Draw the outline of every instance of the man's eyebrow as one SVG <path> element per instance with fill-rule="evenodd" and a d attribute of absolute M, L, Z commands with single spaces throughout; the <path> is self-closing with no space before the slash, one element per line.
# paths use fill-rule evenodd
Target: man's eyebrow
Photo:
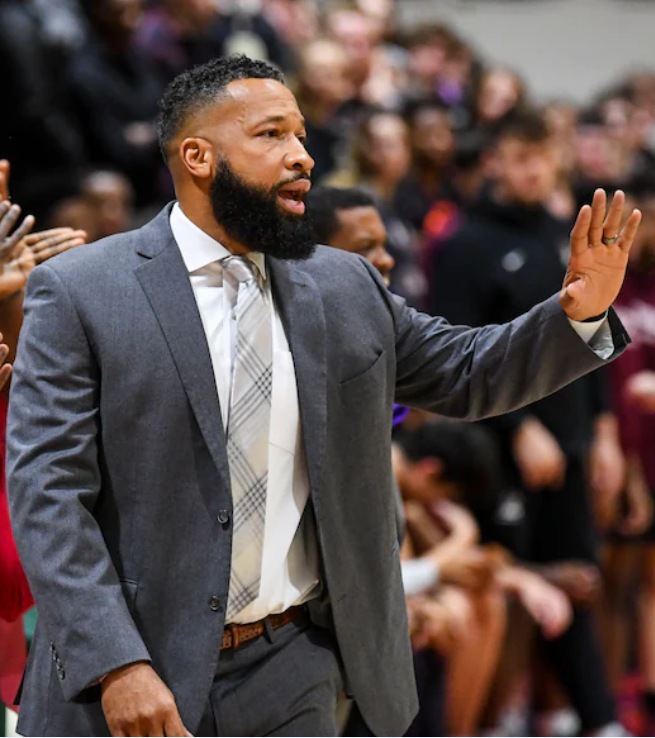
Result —
<path fill-rule="evenodd" d="M 284 115 L 271 115 L 262 120 L 258 122 L 258 125 L 263 125 L 271 123 L 284 123 L 288 121 L 288 117 Z M 305 121 L 304 117 L 300 117 L 300 123 L 304 128 L 305 124 Z"/>

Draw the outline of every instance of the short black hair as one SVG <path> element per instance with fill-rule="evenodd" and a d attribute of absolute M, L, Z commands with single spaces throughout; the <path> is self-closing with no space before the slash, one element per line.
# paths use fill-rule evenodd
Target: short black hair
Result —
<path fill-rule="evenodd" d="M 394 438 L 410 461 L 417 462 L 426 458 L 436 458 L 443 464 L 443 480 L 455 484 L 458 489 L 462 503 L 471 508 L 480 507 L 482 503 L 498 491 L 499 479 L 499 453 L 498 448 L 491 434 L 483 427 L 462 422 L 461 421 L 441 420 L 432 420 L 413 430 L 402 427 L 395 433 Z"/>
<path fill-rule="evenodd" d="M 361 188 L 341 188 L 320 186 L 310 190 L 306 198 L 307 213 L 313 224 L 316 243 L 320 244 L 329 245 L 332 238 L 339 230 L 340 226 L 338 219 L 337 212 L 341 210 L 348 210 L 360 207 L 377 207 L 374 197 Z"/>
<path fill-rule="evenodd" d="M 552 131 L 545 117 L 539 110 L 524 110 L 515 112 L 502 119 L 495 131 L 493 138 L 496 144 L 509 139 L 513 139 L 532 144 L 543 143 L 552 137 Z"/>
<path fill-rule="evenodd" d="M 270 79 L 285 84 L 283 73 L 267 62 L 251 59 L 244 55 L 232 55 L 214 59 L 204 64 L 196 66 L 178 75 L 167 87 L 160 101 L 157 128 L 160 148 L 165 159 L 167 148 L 191 114 L 217 101 L 227 85 L 237 80 L 254 79 Z"/>

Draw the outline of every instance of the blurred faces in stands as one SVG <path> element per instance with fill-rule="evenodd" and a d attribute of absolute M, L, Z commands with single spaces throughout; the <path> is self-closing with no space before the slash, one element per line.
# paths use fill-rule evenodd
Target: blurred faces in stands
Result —
<path fill-rule="evenodd" d="M 409 129 L 403 118 L 396 114 L 383 112 L 371 115 L 363 124 L 356 144 L 355 161 L 357 168 L 364 179 L 373 181 L 382 197 L 390 197 L 394 192 L 399 182 L 407 175 L 411 162 L 411 152 L 409 142 Z"/>
<path fill-rule="evenodd" d="M 634 180 L 628 191 L 627 198 L 629 207 L 641 209 L 642 214 L 642 223 L 634 240 L 630 255 L 630 267 L 636 271 L 652 273 L 655 269 L 655 175 L 652 174 L 648 177 L 642 177 Z"/>
<path fill-rule="evenodd" d="M 503 201 L 519 203 L 527 206 L 546 203 L 556 188 L 559 162 L 558 152 L 554 138 L 543 117 L 535 113 L 518 114 L 505 124 L 497 136 L 491 163 L 492 172 L 496 183 L 496 193 Z"/>
<path fill-rule="evenodd" d="M 144 5 L 143 0 L 83 0 L 83 4 L 91 21 L 97 30 L 113 48 L 124 48 L 129 45 L 136 30 L 141 20 Z"/>
<path fill-rule="evenodd" d="M 435 25 L 418 29 L 410 34 L 406 43 L 409 54 L 408 67 L 410 79 L 419 89 L 418 91 L 430 94 L 435 92 L 437 82 L 443 72 L 445 63 L 451 46 L 455 40 L 455 36 L 450 29 L 442 25 Z"/>
<path fill-rule="evenodd" d="M 426 102 L 415 107 L 408 115 L 409 120 L 414 161 L 418 166 L 441 170 L 451 162 L 455 149 L 455 138 L 450 117 L 446 108 L 437 102 Z"/>
<path fill-rule="evenodd" d="M 169 17 L 174 20 L 179 29 L 185 34 L 198 33 L 204 32 L 212 21 L 217 15 L 217 5 L 215 0 L 160 0 L 159 5 L 164 8 Z"/>
<path fill-rule="evenodd" d="M 307 197 L 307 212 L 313 223 L 317 242 L 362 256 L 378 270 L 388 287 L 390 280 L 390 274 L 396 263 L 387 250 L 387 232 L 383 221 L 373 199 L 368 193 L 356 188 L 342 188 L 318 187 L 311 190 Z"/>
<path fill-rule="evenodd" d="M 121 173 L 100 170 L 92 173 L 83 180 L 83 193 L 93 210 L 97 233 L 97 237 L 100 238 L 124 232 L 131 227 L 132 213 L 133 190 L 128 180 Z"/>
<path fill-rule="evenodd" d="M 616 136 L 606 125 L 600 113 L 594 109 L 582 113 L 578 120 L 576 142 L 576 162 L 581 177 L 592 182 L 614 182 L 621 179 L 627 174 L 628 160 L 626 154 L 626 148 L 620 137 Z"/>
<path fill-rule="evenodd" d="M 326 20 L 326 27 L 330 36 L 342 45 L 349 57 L 349 71 L 352 81 L 358 92 L 368 78 L 371 70 L 372 54 L 374 48 L 379 39 L 380 28 L 375 19 L 369 17 L 355 8 L 343 7 L 329 11 Z"/>
<path fill-rule="evenodd" d="M 525 85 L 517 73 L 509 69 L 497 67 L 489 70 L 482 76 L 475 106 L 475 112 L 478 125 L 487 126 L 492 125 L 501 120 L 512 111 L 522 106 L 525 100 Z"/>
<path fill-rule="evenodd" d="M 353 96 L 353 86 L 349 77 L 349 56 L 341 44 L 330 39 L 315 40 L 303 48 L 299 56 L 298 87 L 297 97 L 304 114 L 311 117 L 313 111 L 324 111 L 331 114 Z"/>

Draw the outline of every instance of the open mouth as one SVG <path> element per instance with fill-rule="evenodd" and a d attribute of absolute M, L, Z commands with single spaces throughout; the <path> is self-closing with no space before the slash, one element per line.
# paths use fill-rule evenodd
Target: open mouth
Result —
<path fill-rule="evenodd" d="M 302 179 L 284 186 L 278 190 L 277 197 L 282 208 L 296 215 L 301 215 L 305 213 L 305 204 L 304 200 L 307 193 L 311 187 L 310 181 L 306 179 Z"/>

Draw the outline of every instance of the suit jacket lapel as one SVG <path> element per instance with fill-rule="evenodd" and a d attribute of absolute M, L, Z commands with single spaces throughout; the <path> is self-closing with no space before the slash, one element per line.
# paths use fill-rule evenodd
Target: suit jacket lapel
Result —
<path fill-rule="evenodd" d="M 327 424 L 327 398 L 326 327 L 322 300 L 317 286 L 312 277 L 303 271 L 298 263 L 286 262 L 268 257 L 267 262 L 271 273 L 274 298 L 284 326 L 294 360 L 304 443 L 311 492 L 316 516 L 319 520 L 322 514 L 320 497 Z"/>
<path fill-rule="evenodd" d="M 138 266 L 135 273 L 149 301 L 164 334 L 199 427 L 226 489 L 230 490 L 229 471 L 221 413 L 213 368 L 204 330 L 186 267 L 169 226 L 170 206 L 143 229 L 139 252 L 148 259 Z M 206 501 L 211 513 L 217 512 L 220 502 L 217 495 L 208 496 Z"/>

